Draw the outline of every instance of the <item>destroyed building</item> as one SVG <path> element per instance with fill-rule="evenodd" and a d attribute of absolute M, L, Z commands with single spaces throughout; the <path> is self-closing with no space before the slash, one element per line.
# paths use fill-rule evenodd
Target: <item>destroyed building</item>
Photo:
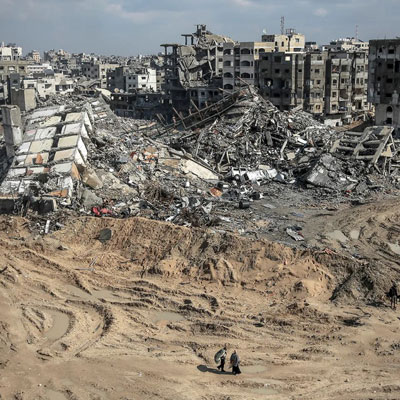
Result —
<path fill-rule="evenodd" d="M 3 169 L 0 188 L 0 207 L 2 211 L 24 213 L 28 207 L 43 214 L 64 207 L 73 212 L 101 216 L 127 217 L 133 215 L 162 220 L 188 226 L 219 226 L 223 229 L 244 229 L 246 221 L 243 217 L 249 207 L 260 210 L 250 215 L 257 220 L 265 217 L 259 207 L 269 207 L 264 199 L 270 193 L 278 193 L 282 190 L 297 192 L 307 190 L 315 196 L 325 195 L 346 198 L 368 192 L 369 188 L 397 182 L 400 178 L 397 145 L 392 136 L 393 129 L 378 127 L 359 133 L 353 132 L 339 133 L 313 119 L 310 114 L 300 110 L 281 112 L 269 102 L 263 99 L 253 86 L 245 86 L 239 91 L 224 96 L 220 101 L 178 119 L 172 124 L 163 126 L 154 121 L 142 121 L 121 118 L 114 115 L 102 97 L 90 98 L 80 95 L 52 97 L 41 107 L 20 116 L 18 107 L 7 106 L 5 111 L 4 136 L 9 162 L 2 165 Z M 292 228 L 283 227 L 291 238 L 299 236 Z"/>
<path fill-rule="evenodd" d="M 127 92 L 125 93 L 136 91 L 151 91 L 155 92 L 158 90 L 157 77 L 157 73 L 156 69 L 140 66 L 121 66 L 107 72 L 107 89 L 113 92 Z"/>
<path fill-rule="evenodd" d="M 164 59 L 165 81 L 164 89 L 166 94 L 166 99 L 177 112 L 186 112 L 194 106 L 200 108 L 204 107 L 206 103 L 218 101 L 222 97 L 220 89 L 222 83 L 223 63 L 223 47 L 224 43 L 233 43 L 233 40 L 227 37 L 214 34 L 207 30 L 206 25 L 198 25 L 195 33 L 191 34 L 182 34 L 185 38 L 185 45 L 177 44 L 161 44 L 164 49 Z"/>
<path fill-rule="evenodd" d="M 259 68 L 259 83 L 260 91 L 264 98 L 268 99 L 277 107 L 281 110 L 290 110 L 294 108 L 303 106 L 304 96 L 304 66 L 305 58 L 303 53 L 298 54 L 281 52 L 265 53 L 260 55 Z"/>
<path fill-rule="evenodd" d="M 0 61 L 17 61 L 21 59 L 22 57 L 22 48 L 18 46 L 15 44 L 11 44 L 5 45 L 5 43 L 1 41 L 0 46 Z"/>
<path fill-rule="evenodd" d="M 97 60 L 93 60 L 89 62 L 84 62 L 82 65 L 82 74 L 89 79 L 96 80 L 100 80 L 100 87 L 106 89 L 107 87 L 107 71 L 117 68 L 120 65 L 116 64 L 104 64 Z"/>
<path fill-rule="evenodd" d="M 368 100 L 375 105 L 375 120 L 376 124 L 394 126 L 396 130 L 396 135 L 399 136 L 400 126 L 400 105 L 399 101 L 400 87 L 400 39 L 387 39 L 383 40 L 370 40 L 369 64 L 368 93 Z"/>
<path fill-rule="evenodd" d="M 110 94 L 110 106 L 111 108 L 117 116 L 128 118 L 148 120 L 156 118 L 160 114 L 168 113 L 164 103 L 163 94 L 159 92 L 140 92 L 129 93 L 124 93 L 120 92 Z"/>
<path fill-rule="evenodd" d="M 326 66 L 327 53 L 317 52 L 315 53 L 307 53 L 305 58 L 304 67 L 304 76 L 305 82 L 304 91 L 304 109 L 312 114 L 316 116 L 322 116 L 324 113 L 326 78 L 326 71 L 325 64 Z"/>
<path fill-rule="evenodd" d="M 26 122 L 25 133 L 18 107 L 14 106 L 3 107 L 7 156 L 12 157 L 12 163 L 0 187 L 0 191 L 3 198 L 3 204 L 7 205 L 12 204 L 12 199 L 22 194 L 32 194 L 40 197 L 42 201 L 50 204 L 55 204 L 55 198 L 62 199 L 67 205 L 73 193 L 74 183 L 80 176 L 78 168 L 84 168 L 87 160 L 87 150 L 83 140 L 88 139 L 88 133 L 91 129 L 91 124 L 87 112 L 75 113 L 68 113 L 63 106 L 41 109 L 32 113 Z"/>
<path fill-rule="evenodd" d="M 368 72 L 368 54 L 364 51 L 350 51 L 342 52 L 329 52 L 326 68 L 326 89 L 325 120 L 332 118 L 339 125 L 341 121 L 349 123 L 352 122 L 352 116 L 366 114 L 370 109 L 370 104 L 367 98 Z"/>

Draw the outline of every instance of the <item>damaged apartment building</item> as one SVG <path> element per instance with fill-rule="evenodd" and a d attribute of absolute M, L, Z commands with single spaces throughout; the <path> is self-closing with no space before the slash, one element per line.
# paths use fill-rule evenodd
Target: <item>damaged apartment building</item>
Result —
<path fill-rule="evenodd" d="M 353 119 L 366 114 L 371 109 L 367 97 L 368 71 L 368 54 L 364 51 L 309 51 L 307 52 L 283 52 L 265 53 L 260 56 L 259 65 L 259 85 L 262 95 L 281 110 L 289 110 L 299 107 L 319 118 L 323 119 L 328 125 L 339 126 L 345 123 L 351 123 Z"/>
<path fill-rule="evenodd" d="M 102 98 L 85 98 L 77 96 L 74 101 L 59 105 L 54 105 L 36 109 L 26 113 L 21 113 L 19 107 L 14 105 L 2 106 L 4 117 L 3 125 L 6 156 L 0 168 L 0 212 L 11 212 L 31 208 L 42 214 L 56 210 L 60 206 L 69 206 L 74 202 L 88 195 L 97 200 L 93 193 L 88 192 L 103 187 L 100 179 L 93 169 L 90 159 L 92 150 L 92 161 L 97 158 L 97 153 L 93 152 L 94 146 L 91 140 L 96 132 L 104 133 L 108 126 L 115 129 L 116 118 Z M 97 126 L 103 128 L 98 131 Z"/>
<path fill-rule="evenodd" d="M 137 119 L 150 119 L 155 118 L 156 114 L 162 112 L 163 102 L 163 97 L 161 91 L 161 84 L 163 75 L 161 70 L 147 66 L 134 64 L 136 65 L 121 66 L 107 73 L 107 89 L 111 92 L 110 99 L 110 108 L 119 116 Z"/>
<path fill-rule="evenodd" d="M 4 135 L 6 146 L 7 156 L 12 159 L 12 163 L 0 187 L 1 208 L 12 210 L 15 204 L 15 199 L 21 196 L 30 194 L 41 198 L 43 207 L 55 208 L 57 199 L 68 205 L 74 189 L 74 181 L 78 180 L 85 167 L 87 158 L 87 150 L 83 140 L 88 140 L 88 132 L 92 129 L 87 110 L 79 112 L 68 112 L 64 106 L 57 106 L 44 109 L 38 109 L 28 116 L 25 127 L 18 106 L 3 106 L 4 122 Z"/>
<path fill-rule="evenodd" d="M 400 39 L 387 39 L 383 40 L 374 40 L 370 41 L 369 65 L 369 74 L 368 93 L 369 101 L 375 105 L 375 121 L 376 125 L 392 125 L 396 130 L 396 136 L 399 137 L 400 133 L 400 104 L 399 100 L 400 76 Z"/>
<path fill-rule="evenodd" d="M 227 37 L 214 34 L 207 30 L 206 25 L 197 25 L 197 29 L 195 33 L 182 35 L 185 39 L 185 45 L 177 44 L 161 44 L 164 49 L 164 59 L 165 81 L 164 87 L 166 100 L 175 111 L 175 113 L 187 113 L 190 108 L 204 108 L 207 104 L 216 102 L 222 98 L 222 90 L 223 59 L 224 45 L 227 43 L 234 44 L 233 40 Z"/>
<path fill-rule="evenodd" d="M 107 72 L 114 69 L 118 68 L 120 64 L 109 64 L 103 63 L 97 60 L 91 60 L 82 64 L 82 75 L 89 79 L 99 81 L 99 87 L 103 89 L 107 89 Z"/>
<path fill-rule="evenodd" d="M 246 84 L 258 86 L 260 69 L 259 60 L 262 60 L 264 54 L 275 52 L 286 52 L 295 53 L 304 51 L 305 39 L 304 35 L 298 33 L 293 29 L 288 29 L 285 34 L 278 35 L 272 34 L 271 35 L 263 34 L 261 42 L 247 42 L 225 43 L 223 47 L 223 89 L 227 91 L 236 90 Z"/>

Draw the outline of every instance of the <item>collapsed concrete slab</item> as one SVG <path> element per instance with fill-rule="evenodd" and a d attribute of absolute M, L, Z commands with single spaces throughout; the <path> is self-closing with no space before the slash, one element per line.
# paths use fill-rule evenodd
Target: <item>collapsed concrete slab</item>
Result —
<path fill-rule="evenodd" d="M 12 196 L 14 200 L 22 196 L 33 194 L 39 198 L 44 197 L 69 198 L 73 195 L 74 181 L 80 181 L 78 166 L 85 167 L 87 160 L 87 150 L 84 140 L 88 138 L 85 121 L 90 122 L 86 112 L 68 113 L 65 106 L 59 106 L 35 110 L 26 116 L 25 123 L 25 130 L 22 135 L 22 125 L 17 130 L 10 125 L 11 129 L 7 130 L 12 148 L 9 152 L 13 159 L 9 169 L 0 187 L 0 197 Z M 14 106 L 6 112 L 6 120 L 12 123 L 22 124 Z"/>

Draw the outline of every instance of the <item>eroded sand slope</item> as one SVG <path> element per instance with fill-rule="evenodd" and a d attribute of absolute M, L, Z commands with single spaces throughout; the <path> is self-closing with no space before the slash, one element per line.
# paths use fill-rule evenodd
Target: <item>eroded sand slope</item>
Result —
<path fill-rule="evenodd" d="M 400 347 L 398 314 L 387 308 L 355 304 L 351 294 L 355 286 L 344 290 L 335 303 L 329 300 L 362 266 L 344 257 L 318 252 L 300 251 L 265 241 L 253 241 L 229 234 L 184 228 L 138 218 L 126 220 L 83 218 L 74 219 L 62 230 L 42 238 L 22 218 L 1 218 L 0 253 L 4 270 L 0 275 L 0 393 L 3 399 L 264 399 L 331 399 L 400 398 L 400 386 L 398 378 Z M 243 375 L 217 374 L 213 354 L 225 343 L 241 355 Z M 96 239 L 102 228 L 110 228 L 113 233 L 111 240 L 103 244 Z"/>

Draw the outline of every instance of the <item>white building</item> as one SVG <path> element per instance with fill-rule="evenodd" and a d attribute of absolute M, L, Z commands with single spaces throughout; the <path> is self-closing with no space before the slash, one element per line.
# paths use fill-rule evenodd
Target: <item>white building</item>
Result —
<path fill-rule="evenodd" d="M 0 42 L 0 60 L 7 61 L 14 61 L 19 60 L 22 56 L 22 48 L 12 44 L 5 45 L 3 41 L 1 44 Z"/>
<path fill-rule="evenodd" d="M 147 69 L 140 73 L 135 73 L 126 75 L 125 82 L 125 92 L 130 92 L 138 90 L 148 91 L 152 91 L 157 92 L 157 75 L 155 69 Z"/>
<path fill-rule="evenodd" d="M 40 98 L 45 98 L 48 96 L 58 93 L 66 93 L 73 92 L 75 84 L 73 79 L 65 77 L 63 74 L 56 74 L 53 76 L 44 78 L 40 78 L 26 77 L 23 81 L 23 87 L 26 89 L 35 89 L 37 93 Z"/>
<path fill-rule="evenodd" d="M 363 51 L 368 52 L 369 48 L 369 43 L 360 40 L 355 38 L 340 38 L 330 42 L 330 44 L 322 46 L 322 50 L 325 51 Z"/>
<path fill-rule="evenodd" d="M 46 63 L 42 64 L 32 64 L 27 66 L 27 70 L 29 74 L 40 74 L 47 70 L 53 70 L 53 68 L 49 63 Z"/>
<path fill-rule="evenodd" d="M 53 77 L 49 78 L 43 78 L 37 79 L 29 77 L 26 77 L 23 81 L 23 88 L 26 89 L 35 89 L 40 98 L 45 98 L 50 95 L 55 94 L 55 81 Z"/>

